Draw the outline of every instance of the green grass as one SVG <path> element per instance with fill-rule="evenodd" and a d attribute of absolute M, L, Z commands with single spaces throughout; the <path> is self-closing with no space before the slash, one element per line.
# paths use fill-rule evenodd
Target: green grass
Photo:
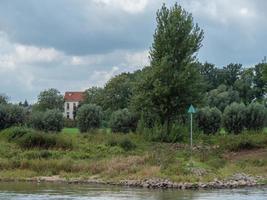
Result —
<path fill-rule="evenodd" d="M 18 138 L 14 136 L 13 130 L 20 137 L 19 131 L 16 129 L 9 129 L 0 132 L 0 177 L 8 179 L 25 178 L 30 177 L 59 175 L 62 177 L 73 178 L 71 177 L 88 179 L 93 177 L 105 180 L 111 180 L 115 181 L 127 179 L 166 178 L 175 181 L 182 182 L 209 181 L 215 178 L 224 178 L 238 172 L 242 172 L 267 177 L 267 134 L 263 133 L 246 133 L 239 135 L 229 135 L 201 136 L 193 142 L 199 147 L 194 150 L 192 160 L 190 158 L 190 152 L 187 144 L 177 144 L 153 142 L 146 140 L 145 135 L 130 133 L 131 134 L 112 133 L 107 129 L 102 129 L 96 130 L 92 133 L 86 133 L 80 134 L 77 128 L 66 128 L 60 133 L 56 137 L 59 142 L 64 141 L 68 141 L 72 144 L 71 148 L 64 148 L 58 143 L 48 148 L 44 148 L 37 145 L 29 148 L 23 148 L 16 142 Z M 192 166 L 195 171 L 203 171 L 202 175 L 192 173 Z"/>
<path fill-rule="evenodd" d="M 77 128 L 64 128 L 62 131 L 62 133 L 72 134 L 76 134 L 80 133 L 79 129 Z"/>

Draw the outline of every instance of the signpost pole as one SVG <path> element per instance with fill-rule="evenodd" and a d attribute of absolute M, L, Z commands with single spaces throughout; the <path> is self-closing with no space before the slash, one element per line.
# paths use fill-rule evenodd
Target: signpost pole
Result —
<path fill-rule="evenodd" d="M 191 105 L 188 110 L 188 112 L 190 115 L 190 155 L 191 153 L 190 157 L 191 163 L 192 161 L 193 145 L 193 114 L 196 113 L 196 109 L 192 106 L 194 105 Z"/>
<path fill-rule="evenodd" d="M 191 151 L 191 155 L 192 157 L 193 145 L 193 129 L 192 131 L 193 127 L 192 129 L 193 125 L 193 116 L 192 118 L 193 114 L 191 113 L 190 112 L 191 120 L 190 134 L 190 143 Z"/>

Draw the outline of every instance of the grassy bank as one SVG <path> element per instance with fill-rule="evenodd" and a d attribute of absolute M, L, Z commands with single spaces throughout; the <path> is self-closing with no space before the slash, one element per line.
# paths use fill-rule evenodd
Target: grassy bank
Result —
<path fill-rule="evenodd" d="M 239 172 L 267 177 L 267 134 L 263 132 L 259 133 L 244 133 L 240 135 L 224 135 L 210 136 L 198 135 L 195 139 L 195 144 L 191 160 L 190 157 L 190 151 L 187 144 L 181 144 L 177 143 L 173 144 L 152 142 L 146 140 L 144 136 L 140 134 L 113 134 L 106 130 L 100 130 L 85 134 L 80 134 L 77 129 L 65 129 L 60 133 L 56 134 L 38 133 L 42 136 L 36 138 L 29 134 L 32 130 L 25 129 L 21 136 L 18 127 L 15 131 L 11 128 L 0 132 L 0 177 L 3 179 L 10 179 L 27 178 L 39 176 L 50 176 L 57 175 L 67 178 L 82 178 L 86 179 L 90 178 L 116 181 L 128 179 L 138 180 L 148 178 L 166 178 L 178 182 L 194 182 L 201 181 L 205 182 L 213 180 L 215 178 L 222 179 Z"/>

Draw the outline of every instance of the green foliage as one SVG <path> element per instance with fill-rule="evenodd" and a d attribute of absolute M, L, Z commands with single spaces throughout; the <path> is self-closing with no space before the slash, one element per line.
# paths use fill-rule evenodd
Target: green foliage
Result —
<path fill-rule="evenodd" d="M 239 92 L 239 95 L 241 99 L 246 105 L 252 102 L 252 101 L 255 97 L 255 90 L 253 86 L 254 84 L 254 75 L 253 68 L 249 68 L 247 69 L 243 69 L 243 70 L 239 79 L 235 81 L 234 85 L 234 89 Z"/>
<path fill-rule="evenodd" d="M 114 112 L 111 116 L 110 123 L 110 128 L 111 128 L 113 132 L 121 132 L 126 133 L 131 131 L 135 131 L 137 126 L 137 120 L 136 116 L 127 109 L 126 108 L 124 109 L 118 110 Z"/>
<path fill-rule="evenodd" d="M 234 151 L 248 150 L 258 148 L 262 148 L 266 147 L 267 143 L 267 136 L 266 134 L 258 133 L 241 133 L 243 134 L 235 135 L 228 135 L 217 137 L 217 139 L 216 143 L 218 143 L 220 147 L 221 148 L 225 150 Z"/>
<path fill-rule="evenodd" d="M 79 109 L 77 115 L 77 125 L 81 132 L 86 132 L 100 127 L 102 118 L 102 111 L 101 107 L 93 104 L 83 104 Z"/>
<path fill-rule="evenodd" d="M 25 109 L 17 105 L 7 104 L 0 104 L 0 130 L 6 128 L 17 125 L 21 125 L 25 123 L 26 121 L 26 113 Z"/>
<path fill-rule="evenodd" d="M 43 116 L 44 114 L 43 112 L 35 111 L 31 113 L 29 121 L 29 125 L 33 128 L 39 130 L 44 130 L 45 128 L 43 120 Z"/>
<path fill-rule="evenodd" d="M 213 90 L 209 91 L 207 95 L 206 96 L 206 105 L 210 107 L 216 107 L 222 112 L 223 112 L 226 106 L 229 105 L 234 102 L 238 102 L 240 101 L 239 94 L 238 92 L 230 88 L 228 90 L 227 86 L 223 85 L 220 85 L 219 87 Z"/>
<path fill-rule="evenodd" d="M 215 107 L 214 108 L 206 107 L 201 109 L 197 112 L 197 119 L 198 127 L 206 134 L 213 134 L 217 133 L 221 126 L 221 124 L 222 114 L 220 110 Z"/>
<path fill-rule="evenodd" d="M 157 124 L 152 128 L 146 128 L 143 130 L 143 134 L 144 134 L 148 141 L 159 142 L 174 143 L 179 142 L 183 142 L 187 141 L 188 137 L 189 130 L 187 126 L 177 124 L 173 124 L 169 133 L 166 132 L 166 125 Z"/>
<path fill-rule="evenodd" d="M 63 128 L 64 123 L 63 119 L 63 115 L 61 111 L 56 109 L 52 109 L 54 110 L 47 110 L 44 112 L 40 112 L 36 111 L 31 114 L 30 119 L 30 126 L 38 130 L 42 130 L 48 132 L 60 132 Z"/>
<path fill-rule="evenodd" d="M 114 111 L 125 108 L 128 108 L 129 106 L 130 99 L 132 95 L 133 85 L 134 74 L 128 73 L 123 73 L 114 77 L 108 81 L 104 88 L 104 91 L 105 95 L 103 108 L 106 110 L 109 109 L 110 111 Z"/>
<path fill-rule="evenodd" d="M 242 66 L 241 64 L 237 64 L 231 63 L 229 64 L 225 67 L 223 69 L 223 76 L 225 84 L 229 86 L 233 86 L 236 81 L 239 77 L 241 73 Z"/>
<path fill-rule="evenodd" d="M 57 109 L 63 111 L 64 100 L 63 97 L 57 89 L 51 88 L 52 89 L 45 90 L 40 93 L 38 97 L 37 107 L 36 109 L 40 111 L 45 111 L 48 109 Z"/>
<path fill-rule="evenodd" d="M 170 132 L 172 122 L 179 112 L 184 113 L 188 105 L 199 103 L 202 89 L 201 78 L 197 63 L 195 63 L 195 55 L 201 46 L 201 44 L 203 37 L 203 32 L 198 26 L 194 24 L 192 15 L 188 13 L 177 4 L 169 9 L 163 4 L 162 8 L 157 13 L 157 27 L 154 36 L 154 41 L 150 50 L 151 66 L 145 70 L 141 81 L 138 83 L 134 100 L 135 109 L 140 113 L 145 113 L 144 117 L 149 113 L 156 114 L 159 119 L 159 123 L 166 124 L 166 133 Z"/>
<path fill-rule="evenodd" d="M 14 141 L 22 148 L 28 149 L 37 148 L 42 148 L 47 149 L 51 148 L 68 149 L 72 149 L 73 147 L 72 141 L 70 139 L 64 138 L 58 135 L 50 134 L 46 134 L 34 132 L 30 133 L 28 133 L 24 135 L 16 140 Z"/>
<path fill-rule="evenodd" d="M 255 64 L 254 73 L 255 74 L 254 81 L 254 86 L 257 100 L 258 99 L 263 99 L 266 91 L 267 84 L 267 80 L 265 79 L 264 78 L 264 69 L 265 71 L 267 67 L 267 63 L 262 62 L 264 63 L 260 63 L 256 65 Z"/>
<path fill-rule="evenodd" d="M 246 111 L 246 122 L 245 124 L 247 129 L 250 130 L 263 130 L 264 127 L 267 119 L 267 110 L 264 105 L 257 103 L 251 103 L 251 104 L 247 106 Z"/>
<path fill-rule="evenodd" d="M 136 148 L 136 144 L 129 138 L 127 137 L 124 137 L 120 138 L 111 138 L 107 141 L 107 145 L 112 147 L 117 146 L 121 147 L 123 150 L 128 151 L 132 150 Z"/>
<path fill-rule="evenodd" d="M 11 127 L 7 129 L 6 129 L 1 132 L 4 137 L 6 138 L 8 142 L 11 142 L 16 140 L 20 138 L 26 134 L 28 133 L 32 133 L 33 131 L 33 130 L 28 128 L 22 127 Z"/>
<path fill-rule="evenodd" d="M 98 105 L 102 107 L 103 105 L 104 97 L 105 99 L 104 89 L 99 87 L 92 87 L 88 89 L 85 92 L 85 98 L 84 103 L 87 104 L 93 104 Z"/>
<path fill-rule="evenodd" d="M 226 107 L 223 113 L 223 124 L 227 132 L 232 133 L 238 134 L 238 133 L 242 132 L 245 126 L 246 114 L 246 108 L 244 104 L 232 103 L 232 104 Z"/>
<path fill-rule="evenodd" d="M 49 131 L 56 132 L 60 132 L 63 128 L 63 115 L 61 111 L 56 109 L 52 109 L 54 110 L 48 110 L 45 112 L 44 113 L 43 117 L 44 129 L 47 133 Z"/>

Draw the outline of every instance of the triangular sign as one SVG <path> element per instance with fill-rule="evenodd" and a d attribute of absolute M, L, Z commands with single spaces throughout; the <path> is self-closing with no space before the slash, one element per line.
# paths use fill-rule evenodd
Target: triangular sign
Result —
<path fill-rule="evenodd" d="M 188 113 L 196 113 L 196 109 L 192 106 L 194 105 L 190 105 L 189 110 L 188 108 Z"/>

